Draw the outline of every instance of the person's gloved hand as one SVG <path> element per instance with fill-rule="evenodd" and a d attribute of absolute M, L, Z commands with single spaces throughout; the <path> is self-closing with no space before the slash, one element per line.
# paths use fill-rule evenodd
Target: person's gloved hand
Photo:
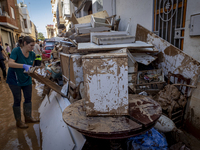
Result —
<path fill-rule="evenodd" d="M 33 66 L 29 65 L 23 64 L 23 67 L 27 73 L 30 68 L 31 67 Z"/>

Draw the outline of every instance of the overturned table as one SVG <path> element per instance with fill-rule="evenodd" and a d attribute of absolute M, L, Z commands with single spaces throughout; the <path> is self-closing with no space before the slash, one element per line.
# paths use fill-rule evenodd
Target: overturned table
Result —
<path fill-rule="evenodd" d="M 130 137 L 138 135 L 143 133 L 147 131 L 153 127 L 160 116 L 162 112 L 161 106 L 156 102 L 154 101 L 149 97 L 144 96 L 140 95 L 134 95 L 130 94 L 129 97 L 129 114 L 128 116 L 124 116 L 104 117 L 103 116 L 99 117 L 87 117 L 86 114 L 84 110 L 84 99 L 78 101 L 72 104 L 65 109 L 63 113 L 63 120 L 64 120 L 66 124 L 80 132 L 85 135 L 90 137 L 104 139 L 121 139 Z"/>

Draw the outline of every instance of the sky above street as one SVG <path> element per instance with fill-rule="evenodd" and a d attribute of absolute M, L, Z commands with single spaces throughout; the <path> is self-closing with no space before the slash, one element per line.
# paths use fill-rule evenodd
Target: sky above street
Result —
<path fill-rule="evenodd" d="M 51 4 L 51 0 L 17 0 L 18 3 L 23 2 L 27 5 L 27 8 L 29 12 L 30 19 L 35 25 L 38 31 L 38 32 L 42 32 L 45 37 L 46 37 L 46 25 L 48 24 L 52 24 L 53 26 L 53 17 Z"/>

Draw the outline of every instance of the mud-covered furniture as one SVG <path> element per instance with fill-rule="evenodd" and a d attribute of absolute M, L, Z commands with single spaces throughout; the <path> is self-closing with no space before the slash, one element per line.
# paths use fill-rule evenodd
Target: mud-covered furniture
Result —
<path fill-rule="evenodd" d="M 64 111 L 62 115 L 63 117 L 64 122 L 69 126 L 75 129 L 85 135 L 90 137 L 102 139 L 122 139 L 127 138 L 138 135 L 144 133 L 153 127 L 159 118 L 162 112 L 160 105 L 149 97 L 144 96 L 135 94 L 136 95 L 129 94 L 129 115 L 123 116 L 110 116 L 102 117 L 104 116 L 92 117 L 87 117 L 86 114 L 84 104 L 84 99 L 78 101 L 68 106 Z"/>
<path fill-rule="evenodd" d="M 189 88 L 188 85 L 190 85 L 191 79 L 187 78 L 186 78 L 183 76 L 179 74 L 174 74 L 170 72 L 168 74 L 168 84 L 172 84 L 172 82 L 174 86 L 175 85 L 184 96 L 186 99 L 187 101 L 188 99 L 188 95 L 190 94 L 188 94 L 190 86 Z M 181 107 L 175 111 L 172 111 L 172 113 L 170 117 L 170 119 L 172 119 L 177 126 L 182 126 L 183 121 L 184 117 L 185 109 L 186 105 L 186 103 L 184 107 Z"/>

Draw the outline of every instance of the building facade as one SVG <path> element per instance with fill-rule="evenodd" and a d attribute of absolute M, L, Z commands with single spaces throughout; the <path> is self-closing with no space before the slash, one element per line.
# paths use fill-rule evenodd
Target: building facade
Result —
<path fill-rule="evenodd" d="M 24 32 L 21 34 L 24 36 L 29 36 L 32 32 L 32 22 L 31 22 L 28 10 L 26 4 L 20 3 L 18 4 L 21 9 L 23 16 L 23 22 Z"/>
<path fill-rule="evenodd" d="M 72 14 L 74 11 L 74 6 L 70 0 L 51 0 L 52 10 L 54 26 L 54 35 L 57 36 L 57 35 L 69 30 L 71 22 L 70 23 L 70 19 L 72 15 Z"/>
<path fill-rule="evenodd" d="M 16 12 L 17 12 L 16 8 L 17 0 L 1 0 L 0 3 L 0 39 L 2 43 L 2 44 L 4 47 L 6 42 L 7 43 L 9 44 L 11 48 L 14 48 L 16 40 L 15 39 L 15 31 L 18 31 L 19 28 L 17 22 Z"/>
<path fill-rule="evenodd" d="M 55 37 L 54 32 L 55 34 L 54 29 L 55 31 L 54 26 L 55 25 L 48 25 L 46 26 L 47 36 L 48 40 L 49 39 L 53 37 Z"/>
<path fill-rule="evenodd" d="M 31 36 L 35 39 L 37 39 L 37 30 L 35 26 L 30 20 L 29 13 L 25 4 L 21 3 L 17 4 L 17 0 L 1 0 L 0 3 L 0 41 L 2 41 L 2 45 L 5 46 L 5 43 L 8 43 L 12 50 L 14 48 L 20 36 Z"/>
<path fill-rule="evenodd" d="M 31 34 L 28 36 L 31 36 L 35 41 L 37 39 L 38 35 L 38 33 L 36 27 L 32 21 L 30 21 L 31 29 Z"/>

